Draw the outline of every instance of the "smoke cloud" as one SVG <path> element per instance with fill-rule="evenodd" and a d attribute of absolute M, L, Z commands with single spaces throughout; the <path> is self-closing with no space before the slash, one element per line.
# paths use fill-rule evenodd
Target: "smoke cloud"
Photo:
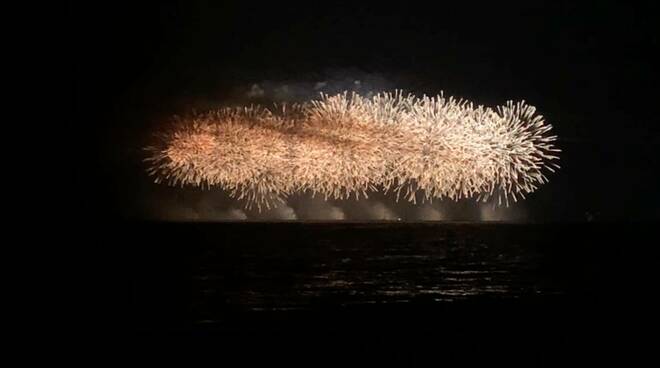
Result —
<path fill-rule="evenodd" d="M 479 204 L 479 220 L 487 222 L 513 222 L 524 221 L 526 218 L 526 211 L 523 205 L 519 202 L 508 207 L 502 206 L 496 206 L 492 203 Z"/>
<path fill-rule="evenodd" d="M 328 71 L 321 76 L 304 81 L 298 80 L 266 80 L 250 84 L 242 88 L 241 94 L 243 98 L 257 102 L 263 102 L 267 101 L 276 102 L 307 100 L 318 97 L 320 93 L 333 94 L 340 93 L 344 91 L 355 91 L 368 98 L 375 93 L 394 89 L 394 84 L 381 76 L 376 74 L 364 72 L 356 69 L 339 69 Z"/>
<path fill-rule="evenodd" d="M 325 200 L 319 196 L 312 197 L 311 194 L 297 198 L 292 198 L 289 202 L 290 205 L 294 207 L 299 219 L 304 220 L 326 221 L 345 220 L 346 218 L 344 211 L 341 208 L 334 205 L 330 202 Z"/>
<path fill-rule="evenodd" d="M 289 220 L 294 220 L 298 219 L 296 212 L 290 207 L 285 204 L 280 204 L 276 207 L 265 211 L 257 212 L 259 211 L 249 211 L 249 215 L 247 219 L 252 220 L 272 221 Z"/>
<path fill-rule="evenodd" d="M 431 204 L 425 204 L 418 207 L 413 213 L 411 217 L 412 220 L 423 221 L 438 221 L 447 220 L 447 216 L 441 210 L 438 205 L 435 206 Z"/>

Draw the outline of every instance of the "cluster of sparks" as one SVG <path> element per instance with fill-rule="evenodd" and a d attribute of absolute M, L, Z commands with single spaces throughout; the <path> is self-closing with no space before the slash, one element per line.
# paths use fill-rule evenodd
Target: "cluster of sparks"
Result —
<path fill-rule="evenodd" d="M 552 127 L 526 102 L 511 102 L 493 109 L 443 95 L 417 97 L 396 91 L 368 97 L 345 93 L 330 96 L 322 94 L 319 99 L 300 104 L 275 106 L 271 109 L 256 106 L 222 109 L 184 118 L 175 118 L 171 128 L 159 134 L 157 144 L 148 148 L 149 174 L 155 176 L 155 181 L 175 185 L 219 188 L 245 203 L 245 207 L 270 208 L 293 193 L 308 192 L 329 199 L 366 198 L 372 191 L 395 192 L 397 200 L 403 198 L 411 202 L 447 199 L 475 198 L 480 202 L 496 197 L 498 205 L 523 198 L 547 181 L 545 170 L 555 172 L 558 150 L 553 143 L 557 137 L 548 134 Z"/>

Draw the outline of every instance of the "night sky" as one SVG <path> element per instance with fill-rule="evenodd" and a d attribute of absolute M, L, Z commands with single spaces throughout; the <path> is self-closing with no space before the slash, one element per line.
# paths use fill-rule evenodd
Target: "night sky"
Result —
<path fill-rule="evenodd" d="M 75 196 L 84 206 L 65 216 L 84 250 L 74 262 L 88 269 L 78 274 L 86 326 L 110 339 L 108 345 L 89 338 L 91 345 L 111 348 L 109 355 L 81 349 L 97 358 L 117 358 L 125 344 L 149 355 L 149 361 L 179 349 L 164 349 L 158 334 L 210 336 L 225 329 L 228 343 L 195 344 L 196 353 L 185 356 L 187 362 L 205 349 L 223 363 L 236 343 L 247 347 L 239 359 L 311 356 L 310 363 L 375 346 L 378 354 L 366 353 L 371 367 L 375 358 L 405 363 L 426 355 L 435 363 L 455 359 L 523 358 L 526 367 L 551 358 L 565 365 L 572 352 L 585 357 L 585 362 L 619 353 L 627 360 L 639 358 L 638 350 L 655 351 L 653 333 L 657 326 L 657 245 L 660 195 L 657 49 L 658 1 L 552 1 L 481 2 L 453 0 L 421 5 L 416 2 L 279 2 L 275 1 L 71 2 L 74 139 L 85 147 L 77 152 Z M 471 203 L 442 204 L 444 219 L 469 223 L 173 223 L 153 220 L 213 219 L 242 212 L 222 192 L 157 186 L 145 173 L 143 146 L 174 116 L 225 105 L 315 98 L 314 85 L 323 81 L 331 91 L 353 88 L 359 80 L 362 92 L 402 89 L 417 95 L 445 93 L 491 107 L 522 99 L 537 108 L 559 138 L 561 169 L 534 193 L 500 219 L 514 224 L 481 224 L 485 214 Z M 287 219 L 293 211 L 301 221 L 319 213 L 344 214 L 348 220 L 368 220 L 386 212 L 410 222 L 435 218 L 434 208 L 395 204 L 376 194 L 372 202 L 340 204 L 295 197 L 274 215 L 246 213 L 249 220 Z M 299 302 L 300 312 L 262 311 Z M 255 86 L 266 91 L 263 101 L 248 97 Z M 146 348 L 152 340 L 158 347 L 151 352 Z M 42 315 L 51 309 L 43 302 Z M 267 332 L 260 339 L 253 331 Z"/>
<path fill-rule="evenodd" d="M 535 221 L 657 220 L 659 216 L 658 171 L 657 67 L 652 55 L 658 45 L 654 19 L 659 9 L 655 2 L 634 3 L 601 1 L 586 5 L 560 1 L 480 4 L 469 2 L 434 2 L 434 6 L 403 2 L 396 4 L 329 4 L 315 2 L 265 5 L 247 1 L 217 4 L 189 1 L 152 5 L 118 1 L 105 4 L 72 4 L 74 43 L 75 134 L 92 146 L 85 168 L 93 168 L 95 178 L 80 172 L 81 183 L 95 182 L 86 205 L 101 216 L 111 218 L 141 218 L 140 198 L 151 190 L 143 174 L 141 147 L 169 116 L 188 112 L 191 108 L 244 99 L 246 89 L 254 84 L 297 87 L 324 81 L 340 83 L 356 79 L 376 90 L 400 88 L 419 94 L 444 92 L 490 106 L 523 99 L 536 106 L 560 138 L 562 169 L 528 201 L 527 211 Z"/>

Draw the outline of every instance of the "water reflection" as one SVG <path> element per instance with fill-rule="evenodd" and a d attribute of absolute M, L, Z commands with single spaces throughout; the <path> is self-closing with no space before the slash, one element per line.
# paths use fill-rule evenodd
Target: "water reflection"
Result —
<path fill-rule="evenodd" d="M 541 253 L 527 237 L 528 232 L 509 227 L 504 229 L 491 226 L 455 228 L 436 225 L 403 225 L 398 228 L 386 225 L 357 226 L 347 223 L 315 228 L 296 228 L 267 235 L 261 234 L 258 239 L 269 238 L 265 243 L 247 235 L 254 230 L 248 225 L 206 245 L 206 250 L 191 260 L 192 308 L 201 320 L 213 320 L 213 316 L 225 311 L 267 311 L 306 310 L 320 307 L 404 303 L 448 303 L 475 298 L 518 298 L 523 296 L 558 293 L 560 289 L 539 275 Z"/>

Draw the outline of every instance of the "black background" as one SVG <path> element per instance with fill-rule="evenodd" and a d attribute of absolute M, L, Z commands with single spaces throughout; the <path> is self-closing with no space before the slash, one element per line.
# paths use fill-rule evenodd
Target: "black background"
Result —
<path fill-rule="evenodd" d="M 335 75 L 375 75 L 388 82 L 386 88 L 401 88 L 418 93 L 436 94 L 441 91 L 492 106 L 521 98 L 537 106 L 560 138 L 562 170 L 533 199 L 532 206 L 552 221 L 585 221 L 587 211 L 598 221 L 645 221 L 658 219 L 657 125 L 656 94 L 658 80 L 653 55 L 658 43 L 654 20 L 658 9 L 654 2 L 610 2 L 584 3 L 554 2 L 508 2 L 498 3 L 440 2 L 429 4 L 322 3 L 176 2 L 161 4 L 111 2 L 101 5 L 73 4 L 75 51 L 75 103 L 77 126 L 73 133 L 93 146 L 90 163 L 79 167 L 100 169 L 94 190 L 99 194 L 88 203 L 103 216 L 122 217 L 135 201 L 136 181 L 142 179 L 141 150 L 145 137 L 162 126 L 170 115 L 188 113 L 196 100 L 224 101 L 236 98 L 236 88 L 264 81 L 319 81 Z M 81 184 L 91 181 L 80 171 Z"/>
<path fill-rule="evenodd" d="M 122 226 L 124 208 L 131 191 L 134 152 L 145 132 L 158 126 L 158 118 L 185 110 L 185 100 L 231 98 L 235 87 L 263 80 L 322 80 L 330 70 L 350 70 L 380 75 L 398 87 L 432 94 L 441 90 L 489 105 L 499 104 L 508 99 L 525 99 L 538 106 L 559 134 L 564 170 L 547 190 L 546 206 L 572 222 L 587 210 L 596 212 L 615 227 L 629 221 L 657 221 L 659 212 L 658 171 L 657 67 L 653 55 L 657 48 L 657 2 L 502 2 L 483 4 L 475 2 L 391 3 L 326 2 L 282 3 L 182 1 L 152 4 L 145 2 L 71 2 L 74 82 L 74 137 L 92 146 L 77 174 L 84 208 L 71 214 L 71 220 L 91 221 L 89 241 L 107 249 L 104 260 L 122 270 L 131 254 L 130 234 L 123 231 L 124 245 L 97 240 Z M 598 348 L 582 350 L 582 341 L 593 341 L 610 349 L 619 349 L 635 327 L 653 326 L 654 318 L 641 319 L 634 299 L 619 300 L 608 304 L 605 297 L 577 306 L 578 314 L 565 311 L 550 321 L 563 320 L 562 329 L 575 328 L 575 334 L 551 328 L 538 332 L 527 325 L 543 319 L 538 313 L 552 313 L 553 305 L 537 309 L 498 309 L 482 327 L 466 331 L 451 324 L 452 331 L 461 330 L 461 344 L 497 341 L 514 326 L 513 352 L 539 352 L 534 359 L 557 356 L 558 351 L 546 347 L 571 341 L 571 352 L 589 351 L 588 358 L 602 353 Z M 652 294 L 634 274 L 646 264 L 653 223 L 627 229 L 604 247 L 598 266 L 614 267 L 613 260 L 622 259 L 618 286 Z M 352 344 L 350 351 L 362 351 L 361 346 L 406 347 L 406 352 L 422 351 L 431 356 L 438 340 L 451 345 L 451 334 L 434 341 L 392 333 L 393 339 L 375 339 L 375 334 L 349 335 L 317 336 L 319 345 L 299 335 L 292 340 L 260 339 L 263 344 L 296 351 L 295 341 L 318 350 L 322 340 L 344 339 Z M 115 269 L 107 300 L 117 310 L 110 320 L 120 319 L 127 308 L 122 290 L 128 277 Z M 117 330 L 122 337 L 130 336 L 130 328 Z M 582 251 L 578 259 L 588 263 L 589 256 Z M 236 341 L 255 343 L 252 338 L 242 337 Z M 587 325 L 578 325 L 582 317 L 590 318 Z M 650 341 L 635 343 L 642 350 Z M 480 349 L 462 347 L 473 353 Z"/>

